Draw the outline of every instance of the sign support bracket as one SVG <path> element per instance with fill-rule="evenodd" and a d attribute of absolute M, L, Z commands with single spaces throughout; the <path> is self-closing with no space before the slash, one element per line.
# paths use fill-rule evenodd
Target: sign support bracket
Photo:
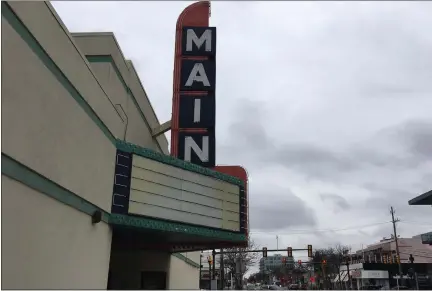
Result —
<path fill-rule="evenodd" d="M 172 121 L 170 120 L 165 122 L 164 123 L 157 127 L 152 130 L 152 137 L 155 138 L 162 134 L 163 134 L 171 129 L 171 125 Z"/>

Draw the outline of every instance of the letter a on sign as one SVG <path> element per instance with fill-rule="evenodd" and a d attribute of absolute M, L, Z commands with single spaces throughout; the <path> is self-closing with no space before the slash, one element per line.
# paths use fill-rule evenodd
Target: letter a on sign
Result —
<path fill-rule="evenodd" d="M 181 85 L 180 90 L 185 91 L 214 91 L 215 87 L 215 62 L 211 60 L 207 61 L 199 60 L 182 60 L 181 77 Z"/>
<path fill-rule="evenodd" d="M 216 52 L 216 27 L 183 27 L 182 34 L 182 54 L 190 56 L 215 56 Z"/>

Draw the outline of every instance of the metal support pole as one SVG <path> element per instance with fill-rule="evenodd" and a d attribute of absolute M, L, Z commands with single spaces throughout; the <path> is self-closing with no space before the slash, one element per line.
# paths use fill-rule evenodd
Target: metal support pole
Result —
<path fill-rule="evenodd" d="M 199 288 L 202 289 L 201 285 L 202 273 L 202 252 L 200 255 L 200 262 L 199 277 Z"/>
<path fill-rule="evenodd" d="M 212 252 L 213 260 L 212 262 L 213 264 L 212 270 L 213 268 L 212 279 L 215 280 L 216 278 L 216 268 L 215 264 L 216 260 L 216 252 L 214 248 Z"/>
<path fill-rule="evenodd" d="M 219 289 L 223 290 L 225 287 L 225 273 L 224 262 L 223 249 L 221 249 L 220 254 L 220 276 L 221 288 Z"/>
<path fill-rule="evenodd" d="M 352 283 L 352 279 L 350 275 L 349 262 L 349 260 L 347 260 L 346 263 L 347 269 L 347 273 L 350 290 L 351 289 L 353 288 Z"/>
<path fill-rule="evenodd" d="M 212 265 L 210 261 L 208 262 L 209 264 L 209 289 L 211 289 L 212 275 L 211 277 L 212 271 Z"/>

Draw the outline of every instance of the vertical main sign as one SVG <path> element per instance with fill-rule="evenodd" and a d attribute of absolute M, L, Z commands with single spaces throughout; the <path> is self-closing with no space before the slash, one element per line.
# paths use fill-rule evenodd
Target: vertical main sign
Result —
<path fill-rule="evenodd" d="M 215 99 L 216 77 L 216 27 L 208 27 L 210 8 L 210 2 L 202 1 L 191 5 L 184 10 L 177 21 L 176 42 L 176 50 L 174 70 L 173 112 L 171 134 L 171 155 L 183 160 L 205 167 L 213 168 L 215 164 L 215 126 L 216 104 Z"/>
<path fill-rule="evenodd" d="M 215 166 L 215 126 L 216 104 L 215 100 L 216 74 L 216 28 L 209 27 L 210 7 L 210 1 L 200 1 L 185 8 L 178 18 L 176 26 L 175 56 L 173 86 L 173 100 L 171 130 L 171 155 L 175 157 L 242 179 L 245 185 L 240 194 L 240 231 L 248 236 L 248 219 L 249 215 L 248 202 L 248 180 L 246 170 L 240 166 Z M 242 246 L 246 247 L 249 242 L 245 241 Z"/>

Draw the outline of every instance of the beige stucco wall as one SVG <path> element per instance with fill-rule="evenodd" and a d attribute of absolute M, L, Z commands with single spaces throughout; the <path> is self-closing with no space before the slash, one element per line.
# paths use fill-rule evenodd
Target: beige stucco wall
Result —
<path fill-rule="evenodd" d="M 114 166 L 115 148 L 113 144 L 60 82 L 57 75 L 50 71 L 25 40 L 35 44 L 28 36 L 19 35 L 14 27 L 2 15 L 2 152 L 20 163 L 104 210 L 110 211 Z M 7 177 L 2 176 L 2 231 L 3 241 L 2 268 L 3 288 L 34 289 L 106 289 L 111 243 L 111 230 L 105 222 L 92 226 L 91 217 Z M 123 132 L 124 125 L 115 109 L 98 83 L 85 60 L 70 40 L 70 36 L 63 30 L 45 2 L 8 2 L 17 16 L 34 36 L 51 58 L 107 126 L 113 135 L 117 136 Z"/>
<path fill-rule="evenodd" d="M 92 68 L 103 85 L 114 104 L 120 104 L 127 114 L 128 120 L 126 140 L 132 143 L 168 154 L 168 143 L 166 138 L 163 134 L 156 138 L 152 138 L 151 130 L 160 125 L 147 95 L 131 62 L 126 60 L 115 37 L 112 33 L 73 33 L 74 40 L 77 43 L 84 55 L 95 56 L 109 56 L 113 59 L 113 64 L 106 62 L 91 62 Z M 132 93 L 126 92 L 125 88 L 115 70 L 116 67 L 123 80 Z M 145 119 L 144 121 L 138 110 L 143 112 Z M 132 100 L 134 97 L 138 106 Z"/>
<path fill-rule="evenodd" d="M 89 216 L 44 195 L 2 174 L 2 289 L 106 289 L 111 245 L 111 232 L 107 224 L 102 222 L 93 226 Z"/>
<path fill-rule="evenodd" d="M 168 289 L 199 289 L 199 269 L 186 263 L 182 260 L 174 256 L 171 256 L 169 269 L 168 282 Z M 192 253 L 184 253 L 185 256 L 189 255 L 189 258 L 192 259 L 196 257 L 196 252 Z M 198 253 L 198 262 L 199 260 L 199 251 Z"/>
<path fill-rule="evenodd" d="M 110 211 L 113 174 L 114 176 L 115 147 L 55 76 L 2 16 L 2 138 L 2 151 L 16 160 L 107 211 Z M 109 111 L 105 119 L 114 125 L 109 127 L 114 134 L 120 134 L 123 130 L 122 121 L 111 104 L 102 93 L 79 54 L 74 61 L 64 63 L 74 58 L 72 43 L 68 42 L 64 32 L 58 25 L 44 2 L 9 2 L 23 22 L 35 35 L 43 47 L 53 58 L 66 76 L 80 92 L 82 96 L 91 96 L 96 100 L 94 109 L 102 118 L 105 112 Z M 77 79 L 77 76 L 89 74 L 87 79 Z"/>
<path fill-rule="evenodd" d="M 112 142 L 95 123 L 50 70 L 2 15 L 2 152 L 50 180 L 106 211 L 110 211 L 114 170 L 115 147 Z M 3 250 L 2 263 L 3 287 L 25 289 L 106 289 L 111 243 L 111 230 L 104 222 L 92 226 L 89 216 L 7 177 L 2 177 L 2 196 L 3 200 L 2 219 Z M 60 70 L 109 130 L 109 134 L 117 138 L 123 138 L 125 127 L 124 119 L 115 104 L 120 103 L 125 109 L 129 118 L 127 140 L 154 149 L 158 148 L 148 129 L 140 117 L 136 107 L 120 86 L 110 64 L 89 64 L 77 43 L 64 26 L 48 2 L 7 2 Z M 136 261 L 134 272 L 144 267 L 167 270 L 171 288 L 182 286 L 193 289 L 198 280 L 199 269 L 191 267 L 181 260 L 166 253 L 157 255 L 156 261 L 133 255 Z M 159 124 L 131 63 L 123 60 L 123 65 L 119 66 L 123 75 L 131 74 L 130 87 L 147 117 L 151 127 Z M 164 135 L 157 138 L 163 152 L 168 153 L 168 144 Z M 131 285 L 137 284 L 132 276 Z"/>

